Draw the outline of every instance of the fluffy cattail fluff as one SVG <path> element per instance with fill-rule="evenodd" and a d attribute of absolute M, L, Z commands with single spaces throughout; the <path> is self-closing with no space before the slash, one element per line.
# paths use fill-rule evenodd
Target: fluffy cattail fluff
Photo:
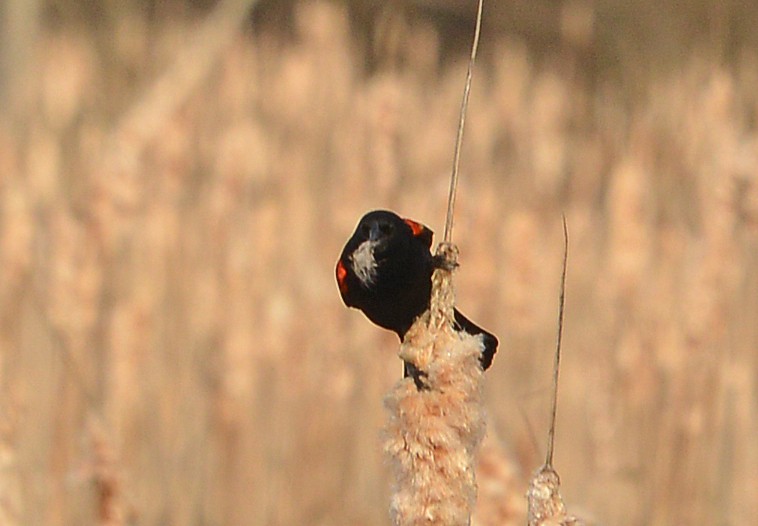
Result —
<path fill-rule="evenodd" d="M 419 318 L 407 333 L 400 351 L 400 357 L 425 373 L 422 377 L 425 388 L 418 390 L 411 378 L 401 379 L 384 401 L 390 415 L 386 430 L 385 450 L 390 458 L 394 469 L 395 481 L 391 504 L 391 513 L 394 524 L 399 526 L 434 525 L 468 525 L 476 499 L 475 461 L 477 450 L 485 432 L 484 414 L 481 399 L 482 371 L 478 360 L 484 348 L 481 338 L 452 330 L 453 307 L 452 270 L 456 266 L 457 249 L 451 244 L 441 244 L 438 253 L 443 255 L 448 265 L 435 271 L 432 278 L 432 297 L 429 311 Z"/>
<path fill-rule="evenodd" d="M 558 474 L 550 465 L 546 464 L 535 473 L 531 480 L 527 494 L 528 508 L 528 526 L 582 526 L 586 523 L 575 517 L 567 514 L 560 492 L 560 479 Z"/>

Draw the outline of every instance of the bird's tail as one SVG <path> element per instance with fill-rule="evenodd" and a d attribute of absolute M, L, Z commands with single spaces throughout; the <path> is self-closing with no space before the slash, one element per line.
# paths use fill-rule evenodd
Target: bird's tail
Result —
<path fill-rule="evenodd" d="M 491 365 L 499 343 L 496 337 L 492 334 L 481 328 L 472 322 L 456 309 L 454 310 L 455 325 L 455 329 L 463 331 L 474 336 L 482 335 L 484 350 L 480 359 L 483 370 L 487 370 Z"/>
<path fill-rule="evenodd" d="M 496 337 L 478 326 L 472 322 L 456 309 L 454 311 L 455 330 L 459 331 L 463 331 L 474 336 L 481 335 L 483 341 L 484 349 L 480 358 L 480 362 L 483 370 L 487 370 L 492 364 L 499 343 Z M 404 362 L 404 377 L 412 377 L 418 390 L 426 389 L 425 379 L 426 373 L 418 368 L 413 364 L 409 362 Z"/>

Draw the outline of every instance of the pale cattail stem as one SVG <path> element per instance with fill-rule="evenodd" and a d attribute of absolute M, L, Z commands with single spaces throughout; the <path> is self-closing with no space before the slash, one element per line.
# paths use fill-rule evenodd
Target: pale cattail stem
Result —
<path fill-rule="evenodd" d="M 474 470 L 477 451 L 485 432 L 484 412 L 481 401 L 482 373 L 479 358 L 483 350 L 482 338 L 455 332 L 452 328 L 454 302 L 451 271 L 456 266 L 457 250 L 453 245 L 443 243 L 437 253 L 443 254 L 449 265 L 434 272 L 430 310 L 420 317 L 406 335 L 400 351 L 400 357 L 425 373 L 422 379 L 426 388 L 418 390 L 412 378 L 401 379 L 384 401 L 390 414 L 386 430 L 385 450 L 392 462 L 395 478 L 391 507 L 392 520 L 397 526 L 424 525 L 468 525 L 474 507 L 477 489 Z"/>
<path fill-rule="evenodd" d="M 564 252 L 559 301 L 558 327 L 553 374 L 553 395 L 551 407 L 551 421 L 548 436 L 548 444 L 545 463 L 531 478 L 527 494 L 528 516 L 528 526 L 581 526 L 585 523 L 575 516 L 567 514 L 563 500 L 560 493 L 560 478 L 553 466 L 553 460 L 558 394 L 558 385 L 562 336 L 563 330 L 568 252 L 568 229 L 565 214 L 563 220 Z"/>

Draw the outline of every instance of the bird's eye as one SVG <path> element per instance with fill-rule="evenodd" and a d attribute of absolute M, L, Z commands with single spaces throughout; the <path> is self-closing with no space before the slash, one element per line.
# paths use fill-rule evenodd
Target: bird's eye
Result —
<path fill-rule="evenodd" d="M 382 234 L 387 235 L 393 234 L 392 233 L 394 229 L 393 225 L 390 223 L 381 223 L 379 227 Z"/>

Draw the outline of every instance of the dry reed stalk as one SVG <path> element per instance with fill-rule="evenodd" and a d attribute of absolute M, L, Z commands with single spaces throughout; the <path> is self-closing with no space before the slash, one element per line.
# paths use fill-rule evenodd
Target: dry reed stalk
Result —
<path fill-rule="evenodd" d="M 548 444 L 545 463 L 535 474 L 532 478 L 527 492 L 528 512 L 528 526 L 578 526 L 584 523 L 575 517 L 567 514 L 560 492 L 560 477 L 553 467 L 553 460 L 555 429 L 557 409 L 557 394 L 560 365 L 560 354 L 562 338 L 565 300 L 565 288 L 568 252 L 568 231 L 565 215 L 563 218 L 564 250 L 563 267 L 561 281 L 557 338 L 553 374 L 553 394 L 551 412 L 551 421 L 548 436 Z"/>
<path fill-rule="evenodd" d="M 453 303 L 452 270 L 438 269 L 433 273 L 431 307 L 408 331 L 400 351 L 401 358 L 423 371 L 424 388 L 417 389 L 412 378 L 403 378 L 384 401 L 391 417 L 386 428 L 385 450 L 393 463 L 395 483 L 391 504 L 391 514 L 395 525 L 469 525 L 477 493 L 474 468 L 477 451 L 485 432 L 484 412 L 481 401 L 482 373 L 479 361 L 483 346 L 480 338 L 454 331 L 452 327 Z M 458 255 L 454 245 L 443 243 L 438 250 L 451 265 L 446 269 L 453 269 Z"/>
<path fill-rule="evenodd" d="M 390 413 L 385 450 L 394 462 L 395 486 L 391 504 L 392 521 L 398 526 L 433 525 L 470 525 L 477 494 L 475 463 L 477 451 L 486 431 L 482 403 L 482 371 L 479 359 L 484 350 L 482 338 L 454 331 L 454 293 L 452 283 L 452 271 L 457 267 L 458 249 L 452 242 L 452 233 L 461 148 L 474 64 L 480 36 L 483 1 L 479 0 L 474 37 L 461 106 L 454 153 L 443 242 L 438 246 L 436 256 L 441 263 L 432 276 L 432 289 L 429 310 L 419 318 L 405 335 L 399 353 L 404 362 L 415 367 L 420 378 L 403 378 L 384 402 Z"/>

